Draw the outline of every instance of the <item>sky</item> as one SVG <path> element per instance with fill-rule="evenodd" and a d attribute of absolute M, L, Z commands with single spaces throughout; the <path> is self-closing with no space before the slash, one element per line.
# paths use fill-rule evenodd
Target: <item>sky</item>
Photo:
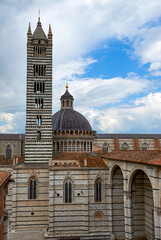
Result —
<path fill-rule="evenodd" d="M 1 48 L 0 53 L 0 133 L 25 133 L 26 85 L 26 55 L 27 33 L 29 22 L 31 23 L 32 34 L 36 28 L 39 8 L 40 10 L 40 17 L 43 28 L 46 34 L 48 33 L 49 24 L 51 24 L 54 42 L 53 43 L 53 114 L 60 109 L 60 97 L 65 91 L 65 83 L 69 82 L 69 91 L 74 97 L 74 109 L 84 115 L 89 121 L 93 129 L 100 133 L 161 133 L 161 0 L 118 0 L 116 1 L 110 0 L 29 0 L 0 0 L 0 44 Z"/>

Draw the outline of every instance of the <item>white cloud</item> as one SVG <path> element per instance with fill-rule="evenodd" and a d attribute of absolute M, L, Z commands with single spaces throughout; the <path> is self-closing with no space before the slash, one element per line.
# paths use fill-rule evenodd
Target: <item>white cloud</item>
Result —
<path fill-rule="evenodd" d="M 132 103 L 131 106 L 125 107 L 124 106 L 112 107 L 108 109 L 104 109 L 100 111 L 94 109 L 90 111 L 86 112 L 87 117 L 94 123 L 93 129 L 99 129 L 99 131 L 111 133 L 115 132 L 123 132 L 121 133 L 137 131 L 137 133 L 141 132 L 148 133 L 157 133 L 161 131 L 161 124 L 160 126 L 161 118 L 161 94 L 160 92 L 152 94 L 153 93 L 151 93 L 146 96 L 142 98 L 138 98 L 133 105 Z"/>
<path fill-rule="evenodd" d="M 3 133 L 12 133 L 17 132 L 21 130 L 22 131 L 18 133 L 22 133 L 23 126 L 22 125 L 23 120 L 24 116 L 25 113 L 20 112 L 12 113 L 1 112 L 0 117 L 0 132 Z"/>

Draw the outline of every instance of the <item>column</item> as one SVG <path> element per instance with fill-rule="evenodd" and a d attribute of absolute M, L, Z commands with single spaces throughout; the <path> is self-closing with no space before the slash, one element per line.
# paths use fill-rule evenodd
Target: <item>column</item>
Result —
<path fill-rule="evenodd" d="M 107 187 L 108 203 L 108 209 L 109 215 L 108 219 L 109 231 L 111 236 L 110 239 L 115 239 L 114 237 L 112 223 L 112 189 L 113 185 L 112 184 L 108 184 L 106 185 Z"/>
<path fill-rule="evenodd" d="M 124 191 L 124 207 L 125 223 L 125 239 L 128 240 L 132 240 L 133 238 L 133 230 L 132 215 L 132 195 L 130 191 Z"/>

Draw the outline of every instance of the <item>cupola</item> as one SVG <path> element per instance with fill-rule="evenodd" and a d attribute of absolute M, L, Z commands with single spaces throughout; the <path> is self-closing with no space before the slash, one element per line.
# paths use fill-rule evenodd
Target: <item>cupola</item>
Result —
<path fill-rule="evenodd" d="M 74 100 L 73 96 L 69 93 L 68 88 L 68 84 L 66 84 L 66 92 L 62 95 L 60 99 L 61 101 L 61 109 L 73 109 L 73 100 Z"/>

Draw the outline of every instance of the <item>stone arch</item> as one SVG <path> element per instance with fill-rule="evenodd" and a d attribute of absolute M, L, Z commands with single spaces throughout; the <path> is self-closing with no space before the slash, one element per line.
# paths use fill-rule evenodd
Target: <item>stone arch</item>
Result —
<path fill-rule="evenodd" d="M 141 170 L 147 175 L 150 182 L 153 188 L 153 185 L 151 177 L 149 176 L 149 172 L 147 168 L 144 168 L 142 169 L 138 167 L 134 167 L 131 171 L 131 172 L 128 178 L 128 182 L 127 186 L 128 184 L 128 189 L 127 189 L 130 193 L 131 189 L 132 181 L 134 176 L 137 171 Z"/>
<path fill-rule="evenodd" d="M 118 164 L 120 163 L 113 163 L 113 166 L 112 164 L 111 169 L 109 173 L 109 184 L 113 185 L 112 184 L 113 173 L 115 169 L 115 168 L 119 167 L 120 168 L 124 178 L 124 174 L 120 165 Z"/>
<path fill-rule="evenodd" d="M 130 188 L 132 196 L 131 200 L 132 206 L 132 226 L 134 235 L 134 239 L 154 239 L 154 224 L 153 203 L 153 190 L 152 185 L 147 173 L 144 170 L 140 169 L 135 169 L 131 175 L 130 184 Z"/>
<path fill-rule="evenodd" d="M 124 206 L 124 187 L 123 174 L 121 169 L 117 164 L 116 167 L 115 165 L 111 174 L 112 178 L 112 230 L 114 234 L 116 239 L 125 239 L 125 225 Z"/>

